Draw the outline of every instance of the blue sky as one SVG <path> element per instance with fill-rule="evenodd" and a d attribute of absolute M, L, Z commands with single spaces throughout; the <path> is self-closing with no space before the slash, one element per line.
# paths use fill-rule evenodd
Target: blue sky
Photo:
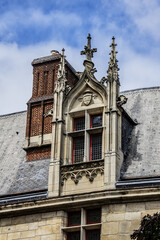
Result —
<path fill-rule="evenodd" d="M 158 0 L 92 0 L 4 0 L 0 0 L 0 98 L 1 102 L 0 109 L 0 114 L 4 114 L 24 110 L 26 109 L 26 103 L 31 96 L 32 88 L 32 70 L 31 61 L 35 58 L 50 55 L 50 50 L 55 49 L 59 51 L 64 47 L 66 52 L 67 59 L 77 71 L 83 71 L 83 64 L 84 56 L 79 55 L 86 42 L 86 38 L 89 32 L 92 37 L 92 46 L 97 48 L 97 53 L 94 54 L 93 60 L 97 69 L 96 77 L 99 81 L 105 75 L 108 65 L 111 39 L 114 35 L 116 39 L 120 72 L 121 90 L 128 90 L 132 89 L 156 86 L 160 86 L 160 33 L 159 29 L 160 23 L 160 1 Z"/>

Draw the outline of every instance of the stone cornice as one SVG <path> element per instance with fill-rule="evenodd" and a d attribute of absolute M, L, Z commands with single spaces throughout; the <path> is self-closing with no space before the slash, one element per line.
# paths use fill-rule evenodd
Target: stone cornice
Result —
<path fill-rule="evenodd" d="M 126 190 L 112 190 L 104 191 L 89 193 L 74 195 L 64 196 L 53 198 L 51 197 L 43 200 L 39 200 L 25 203 L 18 203 L 10 205 L 1 206 L 0 211 L 0 217 L 9 217 L 27 214 L 31 214 L 44 212 L 60 210 L 64 210 L 69 207 L 70 209 L 73 208 L 73 209 L 79 207 L 79 206 L 84 207 L 100 205 L 125 203 L 134 202 L 154 201 L 160 199 L 160 187 L 155 187 L 153 188 L 149 188 Z"/>

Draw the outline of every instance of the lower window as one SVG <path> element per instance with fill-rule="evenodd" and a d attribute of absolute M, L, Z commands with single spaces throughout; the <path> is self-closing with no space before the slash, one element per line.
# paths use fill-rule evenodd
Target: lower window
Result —
<path fill-rule="evenodd" d="M 67 240 L 80 240 L 80 232 L 71 232 L 73 233 L 68 233 L 67 236 Z"/>
<path fill-rule="evenodd" d="M 83 238 L 83 240 L 100 240 L 101 219 L 101 210 L 100 208 L 96 208 L 94 209 L 90 209 L 84 210 L 86 209 L 81 209 L 81 211 L 69 212 L 68 215 L 68 222 L 67 227 L 64 227 L 63 230 L 65 236 L 67 240 L 79 240 Z"/>
<path fill-rule="evenodd" d="M 86 233 L 86 240 L 100 240 L 100 229 L 96 229 L 98 230 L 87 230 Z"/>

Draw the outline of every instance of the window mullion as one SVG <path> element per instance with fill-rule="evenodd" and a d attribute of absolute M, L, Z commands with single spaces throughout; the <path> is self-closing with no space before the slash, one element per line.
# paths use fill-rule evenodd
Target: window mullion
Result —
<path fill-rule="evenodd" d="M 84 148 L 84 159 L 85 163 L 87 161 L 89 161 L 89 134 L 87 132 L 88 127 L 89 129 L 90 121 L 90 117 L 88 112 L 87 111 L 86 109 L 85 114 L 85 134 L 84 139 L 85 137 L 84 141 L 85 139 Z"/>
<path fill-rule="evenodd" d="M 80 240 L 84 240 L 85 238 L 85 228 L 84 230 L 83 225 L 85 225 L 86 218 L 85 220 L 86 216 L 86 212 L 85 209 L 81 208 L 81 235 Z"/>

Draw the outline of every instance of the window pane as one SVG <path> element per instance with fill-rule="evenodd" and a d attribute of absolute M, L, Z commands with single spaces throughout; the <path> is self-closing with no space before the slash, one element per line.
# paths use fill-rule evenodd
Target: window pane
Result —
<path fill-rule="evenodd" d="M 94 135 L 91 135 L 90 152 L 90 159 L 92 160 L 101 159 L 102 157 L 102 134 L 98 134 Z"/>
<path fill-rule="evenodd" d="M 74 131 L 83 130 L 85 127 L 85 118 L 75 118 L 74 121 Z"/>
<path fill-rule="evenodd" d="M 71 232 L 73 233 L 68 233 L 67 236 L 67 240 L 80 240 L 80 232 Z"/>
<path fill-rule="evenodd" d="M 73 141 L 73 163 L 83 162 L 81 161 L 83 161 L 84 153 L 84 137 L 80 137 L 78 138 L 74 138 Z"/>
<path fill-rule="evenodd" d="M 79 211 L 75 212 L 72 212 L 68 213 L 68 226 L 74 226 L 82 224 L 81 223 L 81 212 Z"/>
<path fill-rule="evenodd" d="M 91 230 L 86 232 L 87 238 L 87 240 L 100 240 L 100 230 L 99 229 L 97 230 Z"/>
<path fill-rule="evenodd" d="M 102 126 L 102 115 L 94 115 L 96 116 L 91 116 L 91 128 L 99 127 Z"/>
<path fill-rule="evenodd" d="M 92 210 L 87 210 L 87 224 L 98 223 L 102 222 L 101 221 L 101 209 L 90 209 Z"/>

